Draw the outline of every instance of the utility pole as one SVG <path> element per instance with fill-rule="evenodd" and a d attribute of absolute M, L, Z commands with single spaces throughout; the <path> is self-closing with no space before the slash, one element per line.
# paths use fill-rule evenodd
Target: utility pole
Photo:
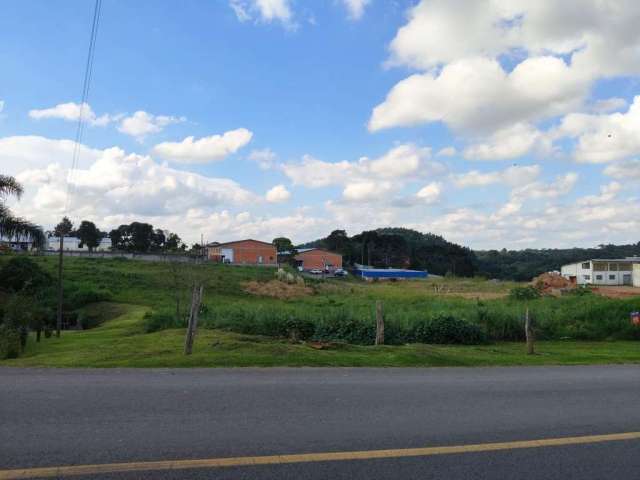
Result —
<path fill-rule="evenodd" d="M 56 333 L 56 337 L 60 337 L 61 330 L 62 326 L 63 300 L 63 256 L 64 234 L 60 233 L 59 236 L 59 251 L 58 274 L 58 301 L 57 310 Z"/>

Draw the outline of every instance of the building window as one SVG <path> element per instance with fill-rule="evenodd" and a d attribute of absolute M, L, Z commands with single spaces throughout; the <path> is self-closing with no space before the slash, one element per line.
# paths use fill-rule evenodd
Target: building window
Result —
<path fill-rule="evenodd" d="M 582 268 L 585 269 L 590 269 L 590 262 L 586 262 L 582 263 Z"/>
<path fill-rule="evenodd" d="M 591 280 L 591 276 L 589 275 L 583 275 L 584 280 Z"/>
<path fill-rule="evenodd" d="M 615 280 L 616 278 L 616 276 L 612 274 L 609 275 L 609 280 Z"/>
<path fill-rule="evenodd" d="M 598 274 L 597 276 L 596 274 L 596 280 L 603 280 L 603 275 Z"/>

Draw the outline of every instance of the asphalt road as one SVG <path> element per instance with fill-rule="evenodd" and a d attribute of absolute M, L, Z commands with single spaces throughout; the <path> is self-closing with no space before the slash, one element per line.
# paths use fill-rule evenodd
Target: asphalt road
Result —
<path fill-rule="evenodd" d="M 571 367 L 396 369 L 253 369 L 59 370 L 0 368 L 0 479 L 6 469 L 166 460 L 181 460 L 465 445 L 632 432 L 640 432 L 640 366 L 591 366 Z M 312 462 L 171 471 L 142 471 L 74 477 L 102 479 L 253 478 L 331 478 L 368 479 L 387 478 L 506 479 L 567 479 L 640 478 L 640 439 L 619 441 L 413 457 Z"/>

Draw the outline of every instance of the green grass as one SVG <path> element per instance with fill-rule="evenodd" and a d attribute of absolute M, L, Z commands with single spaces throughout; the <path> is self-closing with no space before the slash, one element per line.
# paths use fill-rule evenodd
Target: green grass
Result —
<path fill-rule="evenodd" d="M 65 331 L 61 339 L 44 339 L 37 345 L 31 336 L 22 358 L 4 361 L 0 365 L 79 366 L 266 366 L 273 365 L 408 366 L 615 363 L 640 361 L 640 341 L 640 330 L 629 325 L 629 311 L 640 310 L 640 297 L 621 300 L 592 296 L 537 299 L 527 304 L 538 326 L 539 355 L 524 356 L 522 317 L 526 303 L 509 300 L 507 294 L 517 283 L 488 281 L 480 279 L 441 278 L 424 281 L 365 283 L 354 279 L 307 282 L 314 289 L 312 295 L 286 300 L 248 294 L 242 287 L 249 280 L 261 282 L 274 279 L 275 269 L 207 264 L 197 269 L 197 275 L 207 280 L 204 297 L 205 307 L 193 357 L 182 356 L 183 329 L 174 327 L 145 334 L 145 313 L 150 312 L 170 317 L 175 313 L 176 291 L 180 292 L 181 305 L 185 309 L 189 296 L 185 281 L 176 289 L 171 266 L 161 263 L 106 259 L 65 258 L 65 276 L 68 287 L 108 292 L 112 301 L 86 305 L 78 312 L 98 327 L 81 332 Z M 403 345 L 407 340 L 398 334 L 425 320 L 444 314 L 480 325 L 493 343 L 479 346 Z M 351 322 L 366 333 L 351 340 L 361 345 L 341 345 L 328 350 L 315 350 L 304 344 L 291 344 L 275 337 L 291 318 L 322 326 Z M 379 299 L 384 304 L 388 343 L 395 338 L 399 346 L 368 347 L 374 327 L 375 303 Z M 34 257 L 35 261 L 55 276 L 56 257 Z M 191 268 L 182 269 L 183 278 L 195 274 Z M 0 266 L 8 259 L 0 255 Z M 180 320 L 169 327 L 180 326 Z"/>
<path fill-rule="evenodd" d="M 361 346 L 337 344 L 326 350 L 315 350 L 307 344 L 295 344 L 267 337 L 252 336 L 216 330 L 200 329 L 194 347 L 194 354 L 188 357 L 182 354 L 184 329 L 170 329 L 148 334 L 142 332 L 143 317 L 149 307 L 118 304 L 104 310 L 121 312 L 118 316 L 91 330 L 63 332 L 61 339 L 53 337 L 37 343 L 31 337 L 24 355 L 17 359 L 0 361 L 0 366 L 75 367 L 186 367 L 293 366 L 377 366 L 381 367 L 474 366 L 563 365 L 617 363 L 640 363 L 640 343 L 622 341 L 610 342 L 544 341 L 537 344 L 537 355 L 526 355 L 523 343 L 504 342 L 480 346 L 409 345 L 399 346 Z"/>

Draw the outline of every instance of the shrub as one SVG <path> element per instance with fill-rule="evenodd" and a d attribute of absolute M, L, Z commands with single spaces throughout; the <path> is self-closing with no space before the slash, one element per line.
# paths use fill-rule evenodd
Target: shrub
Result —
<path fill-rule="evenodd" d="M 52 277 L 30 258 L 22 256 L 18 256 L 10 259 L 0 270 L 0 287 L 10 291 L 18 292 L 23 290 L 32 291 L 48 285 L 52 283 Z"/>
<path fill-rule="evenodd" d="M 154 311 L 145 313 L 143 327 L 145 333 L 150 333 L 166 329 L 175 328 L 182 328 L 186 327 L 186 320 L 176 318 L 175 314 L 164 311 Z"/>
<path fill-rule="evenodd" d="M 17 358 L 20 354 L 22 349 L 21 344 L 21 338 L 20 333 L 17 329 L 5 324 L 0 324 L 0 360 L 10 358 Z"/>
<path fill-rule="evenodd" d="M 479 344 L 486 342 L 486 336 L 480 327 L 476 325 L 460 319 L 447 315 L 440 315 L 416 324 L 413 330 L 413 340 L 420 343 L 447 344 Z"/>
<path fill-rule="evenodd" d="M 532 286 L 528 286 L 526 287 L 516 287 L 510 290 L 509 295 L 509 299 L 520 301 L 533 300 L 541 297 L 541 294 L 539 290 Z"/>
<path fill-rule="evenodd" d="M 91 287 L 84 286 L 80 286 L 70 290 L 66 298 L 66 302 L 69 309 L 76 309 L 91 303 L 95 303 L 104 301 L 108 301 L 112 299 L 112 295 L 110 291 L 102 289 L 95 289 Z"/>
<path fill-rule="evenodd" d="M 320 340 L 337 340 L 349 343 L 356 344 L 370 345 L 374 343 L 375 337 L 375 326 L 373 321 L 356 316 L 347 311 L 341 310 L 330 315 L 327 315 L 318 322 L 314 336 Z"/>

